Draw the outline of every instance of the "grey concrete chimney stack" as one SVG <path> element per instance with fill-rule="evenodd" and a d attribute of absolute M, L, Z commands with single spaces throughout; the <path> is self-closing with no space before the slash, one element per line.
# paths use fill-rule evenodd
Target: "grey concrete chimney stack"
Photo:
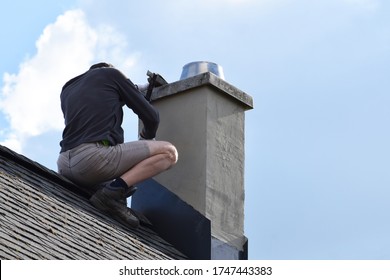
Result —
<path fill-rule="evenodd" d="M 253 108 L 253 102 L 252 97 L 228 83 L 211 72 L 206 72 L 174 82 L 154 90 L 152 101 L 153 105 L 159 110 L 161 122 L 156 138 L 169 141 L 177 147 L 179 155 L 178 163 L 174 168 L 154 178 L 158 182 L 167 188 L 193 207 L 211 221 L 211 259 L 239 259 L 245 249 L 247 240 L 244 234 L 244 141 L 245 111 Z"/>

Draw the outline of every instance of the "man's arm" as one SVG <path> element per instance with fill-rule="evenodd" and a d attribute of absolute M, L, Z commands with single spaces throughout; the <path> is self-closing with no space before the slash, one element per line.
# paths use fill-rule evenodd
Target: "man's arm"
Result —
<path fill-rule="evenodd" d="M 141 136 L 145 139 L 151 139 L 155 138 L 159 123 L 160 120 L 158 111 L 146 100 L 144 96 L 130 80 L 126 78 L 123 74 L 118 71 L 122 77 L 120 77 L 118 83 L 121 97 L 124 102 L 126 106 L 133 110 L 134 113 L 138 115 L 139 119 L 143 122 L 144 127 L 141 132 Z"/>

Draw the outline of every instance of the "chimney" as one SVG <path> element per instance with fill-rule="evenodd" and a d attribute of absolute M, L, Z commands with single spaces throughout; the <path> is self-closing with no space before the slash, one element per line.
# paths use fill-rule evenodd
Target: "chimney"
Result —
<path fill-rule="evenodd" d="M 159 175 L 154 178 L 157 182 L 165 187 L 208 219 L 211 225 L 210 254 L 210 259 L 247 259 L 247 239 L 244 234 L 244 141 L 245 111 L 253 108 L 253 102 L 252 97 L 228 83 L 224 79 L 222 68 L 214 63 L 206 62 L 193 62 L 184 66 L 180 80 L 155 89 L 152 96 L 152 103 L 160 113 L 160 125 L 156 138 L 166 140 L 174 144 L 178 150 L 179 158 L 178 163 L 170 170 Z"/>

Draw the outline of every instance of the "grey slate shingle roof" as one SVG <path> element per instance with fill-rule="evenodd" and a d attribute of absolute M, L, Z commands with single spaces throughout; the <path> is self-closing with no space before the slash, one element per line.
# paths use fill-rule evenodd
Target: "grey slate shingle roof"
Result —
<path fill-rule="evenodd" d="M 69 181 L 52 171 L 0 145 L 0 259 L 185 259 L 185 256 L 161 238 L 150 228 L 143 226 L 136 230 L 125 228 L 114 220 L 95 209 L 81 191 Z"/>

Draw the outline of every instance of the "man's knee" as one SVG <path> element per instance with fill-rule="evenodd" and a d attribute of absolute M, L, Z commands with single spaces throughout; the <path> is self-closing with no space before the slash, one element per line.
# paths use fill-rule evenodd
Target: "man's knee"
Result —
<path fill-rule="evenodd" d="M 175 146 L 169 142 L 165 141 L 148 141 L 149 146 L 151 154 L 152 155 L 161 154 L 165 154 L 171 165 L 172 166 L 177 163 L 178 158 L 178 154 L 177 150 Z"/>
<path fill-rule="evenodd" d="M 168 142 L 166 142 L 165 149 L 166 149 L 165 151 L 167 154 L 172 166 L 177 163 L 178 157 L 178 153 L 176 147 L 172 144 Z"/>
<path fill-rule="evenodd" d="M 171 158 L 172 165 L 176 164 L 177 161 L 179 157 L 179 155 L 177 151 L 176 147 L 171 144 L 170 145 L 169 149 L 170 154 L 170 158 Z"/>

